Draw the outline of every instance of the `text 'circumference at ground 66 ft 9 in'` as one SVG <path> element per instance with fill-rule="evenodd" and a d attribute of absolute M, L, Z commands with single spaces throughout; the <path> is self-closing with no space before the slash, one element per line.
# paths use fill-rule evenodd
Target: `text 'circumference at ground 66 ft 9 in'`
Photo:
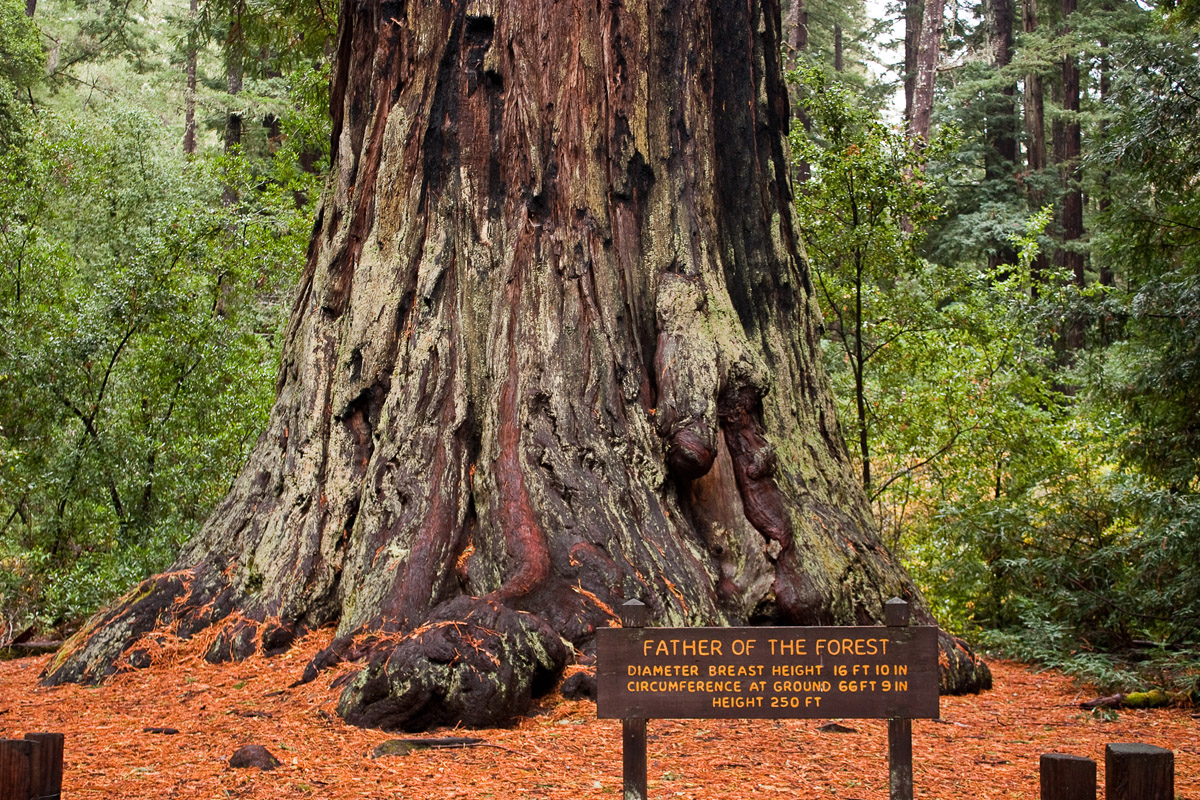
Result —
<path fill-rule="evenodd" d="M 764 628 L 616 628 L 597 631 L 598 715 L 603 718 L 933 718 L 938 716 L 937 630 L 932 627 L 840 627 Z"/>

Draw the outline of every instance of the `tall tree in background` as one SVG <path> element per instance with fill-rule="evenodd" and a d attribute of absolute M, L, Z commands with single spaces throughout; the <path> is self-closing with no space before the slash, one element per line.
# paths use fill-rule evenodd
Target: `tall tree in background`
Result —
<path fill-rule="evenodd" d="M 783 35 L 787 45 L 788 61 L 784 68 L 791 70 L 797 69 L 808 50 L 808 11 L 804 0 L 792 0 L 786 5 L 783 24 Z M 810 122 L 800 102 L 798 83 L 795 90 L 789 96 L 789 104 L 804 130 L 809 130 Z M 795 159 L 793 163 L 793 180 L 799 183 L 806 181 L 810 175 L 810 167 L 803 159 Z"/>
<path fill-rule="evenodd" d="M 1069 272 L 1075 285 L 1083 287 L 1085 278 L 1085 258 L 1078 245 L 1083 235 L 1082 138 L 1080 119 L 1080 71 L 1075 47 L 1068 46 L 1061 60 L 1061 111 L 1052 124 L 1054 158 L 1060 173 L 1063 189 L 1059 219 L 1061 244 L 1055 255 L 1056 266 Z M 1072 17 L 1076 8 L 1076 0 L 1061 0 L 1064 36 L 1070 36 L 1073 24 Z M 1073 325 L 1067 334 L 1065 345 L 1070 349 L 1078 349 L 1082 344 L 1083 329 L 1078 325 Z"/>
<path fill-rule="evenodd" d="M 985 180 L 1011 184 L 1018 158 L 1017 126 L 1015 101 L 1016 83 L 1006 82 L 995 92 L 991 93 L 987 102 L 986 135 L 988 150 L 985 160 Z M 997 75 L 1002 73 L 1012 63 L 1014 48 L 1014 11 L 1013 0 L 986 0 L 985 11 L 991 64 Z M 1011 242 L 997 242 L 989 251 L 989 267 L 994 268 L 1002 264 L 1015 264 L 1017 252 Z"/>
<path fill-rule="evenodd" d="M 904 104 L 904 119 L 907 125 L 911 125 L 917 76 L 917 65 L 924 8 L 924 4 L 919 0 L 904 0 L 903 8 L 904 16 L 904 62 L 903 66 Z"/>
<path fill-rule="evenodd" d="M 1042 174 L 1047 165 L 1047 156 L 1045 134 L 1044 91 L 1042 75 L 1034 68 L 1025 73 L 1024 83 L 1023 104 L 1026 150 L 1026 189 L 1030 210 L 1036 212 L 1045 204 L 1046 195 L 1042 185 Z M 1027 35 L 1036 34 L 1038 27 L 1038 14 L 1036 0 L 1022 0 L 1022 28 Z M 1040 252 L 1034 256 L 1031 266 L 1033 277 L 1031 285 L 1035 293 L 1046 268 L 1046 257 Z"/>
<path fill-rule="evenodd" d="M 241 144 L 243 133 L 243 114 L 241 109 L 236 105 L 244 83 L 246 52 L 246 43 L 243 18 L 245 9 L 243 0 L 229 0 L 228 32 L 224 48 L 226 72 L 226 89 L 228 93 L 230 106 L 227 111 L 223 139 L 226 152 Z"/>
<path fill-rule="evenodd" d="M 189 33 L 186 49 L 185 76 L 185 115 L 183 149 L 185 154 L 194 154 L 197 149 L 196 103 L 199 41 L 194 29 L 198 12 L 198 0 L 190 0 L 189 9 L 189 24 L 192 29 Z"/>
<path fill-rule="evenodd" d="M 916 77 L 914 82 L 912 107 L 909 122 L 909 136 L 917 141 L 928 141 L 931 130 L 935 82 L 941 45 L 944 10 L 944 0 L 925 0 L 916 61 Z"/>
<path fill-rule="evenodd" d="M 791 0 L 787 7 L 784 19 L 784 35 L 788 49 L 793 56 L 803 53 L 808 50 L 808 12 L 804 0 Z"/>
<path fill-rule="evenodd" d="M 268 428 L 229 494 L 175 564 L 93 619 L 47 670 L 49 682 L 94 680 L 153 661 L 163 628 L 186 638 L 212 627 L 211 661 L 284 648 L 303 630 L 337 622 L 340 638 L 311 664 L 309 674 L 344 657 L 366 660 L 341 697 L 339 712 L 355 723 L 414 729 L 449 722 L 491 723 L 520 711 L 556 678 L 569 655 L 562 639 L 585 651 L 624 599 L 641 598 L 659 623 L 878 621 L 888 596 L 908 596 L 922 621 L 931 619 L 917 590 L 882 547 L 841 437 L 819 358 L 815 297 L 793 222 L 786 153 L 787 93 L 780 74 L 780 9 L 776 3 L 712 0 L 659 6 L 581 5 L 547 16 L 537 2 L 412 4 L 344 1 L 332 91 L 334 163 L 286 338 L 278 392 Z M 977 688 L 987 671 L 959 644 L 942 637 L 944 688 Z"/>

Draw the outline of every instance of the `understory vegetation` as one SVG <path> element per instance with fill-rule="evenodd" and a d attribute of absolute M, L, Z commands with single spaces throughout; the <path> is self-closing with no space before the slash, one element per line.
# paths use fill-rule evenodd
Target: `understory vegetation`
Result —
<path fill-rule="evenodd" d="M 0 0 L 0 143 L 0 643 L 30 627 L 69 627 L 153 571 L 163 570 L 221 497 L 263 426 L 273 395 L 280 331 L 307 245 L 322 177 L 314 168 L 328 147 L 324 104 L 323 41 L 308 65 L 291 64 L 286 78 L 275 60 L 248 57 L 233 93 L 224 51 L 239 20 L 194 14 L 173 4 L 42 2 L 31 19 L 23 2 Z M 196 145 L 185 153 L 185 106 L 191 109 Z M 198 80 L 190 93 L 181 67 L 191 60 Z"/>
<path fill-rule="evenodd" d="M 792 138 L 796 209 L 825 322 L 825 366 L 835 382 L 844 434 L 888 545 L 904 560 L 946 627 L 998 652 L 1058 667 L 1109 690 L 1156 687 L 1200 694 L 1200 232 L 1200 33 L 1188 10 L 1105 0 L 1017 9 L 1000 1 L 955 3 L 944 11 L 928 134 L 911 129 L 922 95 L 903 86 L 916 72 L 916 0 L 869 20 L 864 5 L 792 0 L 783 5 L 795 114 Z M 0 0 L 0 646 L 27 629 L 63 632 L 144 576 L 166 567 L 225 491 L 264 423 L 273 396 L 279 344 L 329 158 L 328 84 L 335 11 L 321 3 L 152 0 Z"/>
<path fill-rule="evenodd" d="M 987 8 L 978 8 L 974 28 L 960 18 L 944 40 L 948 76 L 935 95 L 933 134 L 926 140 L 891 122 L 858 78 L 802 53 L 792 77 L 803 113 L 793 133 L 799 215 L 826 322 L 826 366 L 835 380 L 843 427 L 888 543 L 905 561 L 946 626 L 1002 654 L 1064 669 L 1108 692 L 1153 686 L 1200 698 L 1200 350 L 1200 213 L 1194 188 L 1200 169 L 1200 79 L 1196 30 L 1157 9 L 1108 3 L 1078 8 L 1068 21 L 1053 12 L 1045 21 L 1055 35 L 1022 35 L 1005 66 L 990 62 Z M 1046 97 L 1046 128 L 1059 141 L 1080 125 L 1081 155 L 1030 169 L 1030 76 L 1040 74 L 1049 88 L 1072 58 L 1084 71 L 1078 110 L 1063 109 Z M 1063 215 L 1073 193 L 1082 205 L 1083 236 L 1068 240 Z"/>

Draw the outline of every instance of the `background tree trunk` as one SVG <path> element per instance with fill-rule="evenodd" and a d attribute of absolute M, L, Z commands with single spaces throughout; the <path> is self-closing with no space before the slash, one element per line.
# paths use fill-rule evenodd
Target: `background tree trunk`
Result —
<path fill-rule="evenodd" d="M 1085 256 L 1077 246 L 1083 235 L 1083 204 L 1081 150 L 1081 127 L 1078 115 L 1080 108 L 1080 73 L 1076 52 L 1072 49 L 1063 56 L 1061 67 L 1061 88 L 1062 106 L 1061 113 L 1052 126 L 1054 154 L 1061 178 L 1063 190 L 1059 220 L 1061 245 L 1056 252 L 1056 266 L 1069 271 L 1076 286 L 1083 287 L 1085 282 Z M 1065 334 L 1063 345 L 1068 352 L 1082 349 L 1084 333 L 1082 321 L 1076 321 L 1070 324 Z M 1071 31 L 1071 15 L 1075 12 L 1076 0 L 1062 0 L 1063 32 L 1067 36 Z"/>
<path fill-rule="evenodd" d="M 193 155 L 197 149 L 197 133 L 195 113 L 196 107 L 197 76 L 198 62 L 198 38 L 194 28 L 198 12 L 198 0 L 190 0 L 189 13 L 190 25 L 192 29 L 189 34 L 185 71 L 186 80 L 185 97 L 185 122 L 183 146 L 184 154 Z"/>
<path fill-rule="evenodd" d="M 1042 186 L 1043 173 L 1047 165 L 1047 156 L 1045 134 L 1044 95 L 1043 79 L 1040 73 L 1032 71 L 1025 75 L 1024 100 L 1024 116 L 1026 140 L 1026 162 L 1027 166 L 1026 187 L 1029 208 L 1033 212 L 1039 211 L 1045 203 L 1045 192 Z M 1026 34 L 1036 33 L 1038 25 L 1036 0 L 1024 0 L 1022 7 L 1023 29 Z M 1032 292 L 1036 298 L 1038 286 L 1046 270 L 1047 261 L 1044 253 L 1040 251 L 1031 264 Z"/>
<path fill-rule="evenodd" d="M 788 7 L 787 13 L 784 23 L 784 31 L 787 43 L 792 53 L 797 54 L 806 52 L 808 48 L 808 14 L 805 0 L 792 0 Z"/>
<path fill-rule="evenodd" d="M 988 100 L 987 119 L 987 141 L 989 147 L 985 164 L 986 179 L 990 181 L 1012 181 L 1018 159 L 1017 124 L 1015 109 L 1016 84 L 1012 83 L 1004 86 Z M 992 66 L 999 73 L 1012 63 L 1014 39 L 1013 35 L 1014 13 L 1013 0 L 986 0 L 985 9 L 987 17 L 989 44 L 992 56 Z M 1010 241 L 1001 240 L 993 243 L 988 257 L 989 267 L 994 268 L 1002 264 L 1015 265 L 1017 257 L 1015 248 Z"/>
<path fill-rule="evenodd" d="M 917 63 L 924 6 L 921 0 L 904 0 L 904 91 L 905 95 L 904 118 L 906 125 L 911 126 L 912 114 L 917 75 Z"/>
<path fill-rule="evenodd" d="M 169 573 L 153 578 L 89 623 L 47 670 L 48 682 L 92 680 L 153 661 L 157 630 L 187 637 L 209 628 L 211 661 L 282 649 L 301 631 L 336 622 L 341 637 L 311 664 L 306 677 L 343 658 L 362 660 L 363 668 L 345 688 L 338 709 L 353 723 L 403 728 L 495 723 L 523 710 L 533 695 L 552 686 L 569 655 L 564 640 L 585 655 L 621 601 L 642 599 L 656 624 L 863 623 L 881 620 L 883 601 L 896 594 L 914 601 L 920 621 L 932 619 L 916 588 L 881 545 L 836 422 L 832 397 L 819 364 L 819 313 L 793 221 L 785 146 L 788 106 L 780 68 L 779 5 L 725 1 L 555 6 L 553 14 L 537 0 L 459 3 L 343 2 L 332 92 L 334 161 L 291 319 L 270 424 L 230 492 Z M 944 637 L 946 689 L 976 689 L 991 678 L 968 650 Z"/>
<path fill-rule="evenodd" d="M 791 0 L 787 7 L 784 18 L 783 31 L 791 61 L 788 66 L 793 68 L 800 63 L 800 56 L 808 50 L 808 13 L 804 0 Z M 810 121 L 806 112 L 800 104 L 798 92 L 794 91 L 789 94 L 790 100 L 790 107 L 806 131 L 810 128 Z M 810 178 L 810 164 L 796 158 L 793 164 L 793 182 L 801 184 Z"/>
<path fill-rule="evenodd" d="M 915 80 L 909 130 L 910 137 L 915 141 L 928 141 L 931 130 L 933 101 L 936 74 L 939 58 L 944 9 L 944 0 L 925 0 L 917 55 Z"/>
<path fill-rule="evenodd" d="M 241 144 L 243 133 L 243 115 L 241 109 L 233 105 L 243 88 L 245 65 L 246 46 L 243 28 L 243 19 L 244 5 L 243 0 L 230 0 L 229 11 L 229 28 L 225 45 L 226 75 L 226 87 L 231 99 L 231 105 L 227 112 L 223 139 L 225 153 L 230 151 Z"/>
<path fill-rule="evenodd" d="M 834 42 L 833 46 L 834 52 L 834 70 L 839 73 L 844 72 L 845 68 L 844 61 L 844 43 L 843 30 L 840 21 L 835 21 L 833 30 Z"/>

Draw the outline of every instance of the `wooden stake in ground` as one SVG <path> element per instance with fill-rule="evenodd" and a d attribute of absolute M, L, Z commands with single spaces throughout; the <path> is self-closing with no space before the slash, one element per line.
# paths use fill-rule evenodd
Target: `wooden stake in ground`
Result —
<path fill-rule="evenodd" d="M 1097 787 L 1096 764 L 1092 759 L 1058 753 L 1042 755 L 1040 759 L 1040 800 L 1096 800 Z"/>
<path fill-rule="evenodd" d="M 31 799 L 36 800 L 58 800 L 61 794 L 65 736 L 60 733 L 26 733 L 24 739 L 38 744 L 33 756 L 35 763 L 32 772 Z"/>
<path fill-rule="evenodd" d="M 1106 748 L 1106 800 L 1174 800 L 1174 755 L 1172 751 L 1164 748 L 1138 743 L 1109 744 Z"/>
<path fill-rule="evenodd" d="M 23 740 L 0 739 L 0 800 L 29 800 L 31 791 L 35 781 L 34 769 L 36 768 L 35 757 L 39 745 L 35 742 Z"/>

